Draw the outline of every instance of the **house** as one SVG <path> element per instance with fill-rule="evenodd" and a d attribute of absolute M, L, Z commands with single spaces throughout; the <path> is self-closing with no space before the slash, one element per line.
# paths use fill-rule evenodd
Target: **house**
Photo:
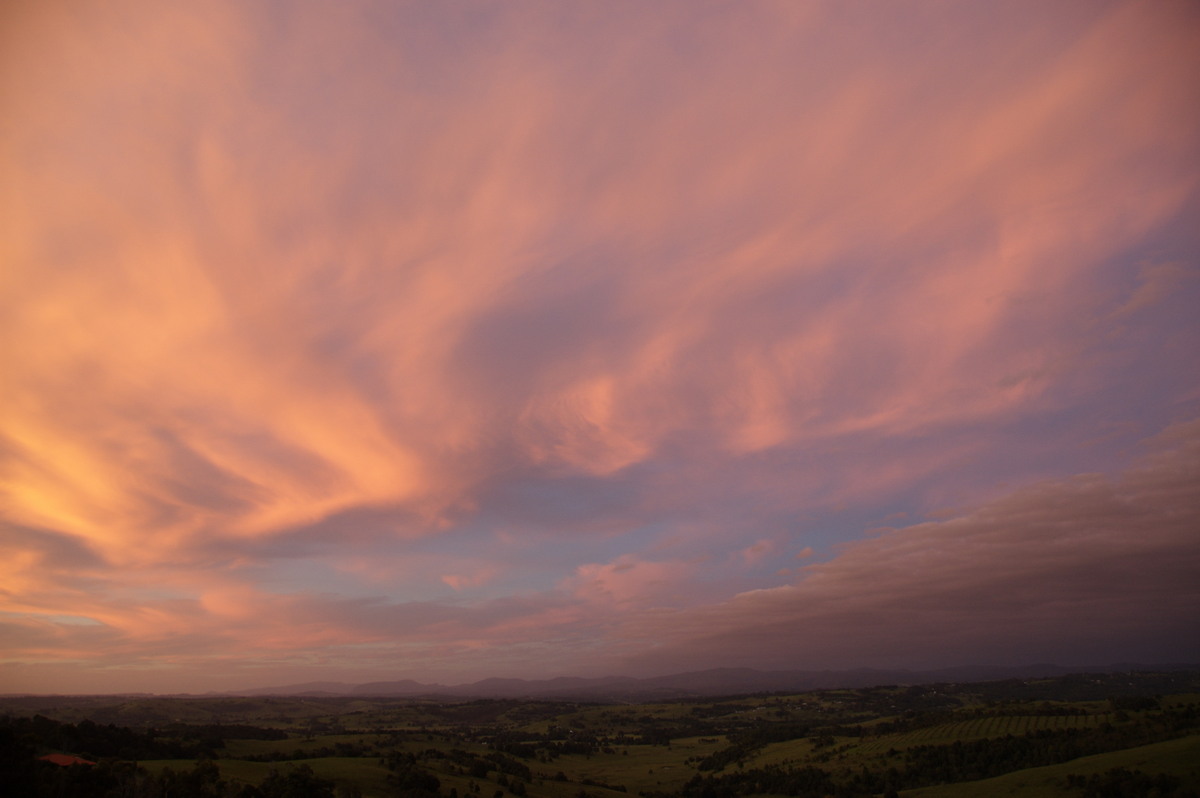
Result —
<path fill-rule="evenodd" d="M 77 756 L 58 753 L 39 756 L 39 760 L 50 762 L 57 765 L 65 767 L 73 765 L 86 765 L 91 766 L 97 763 L 87 760 Z"/>

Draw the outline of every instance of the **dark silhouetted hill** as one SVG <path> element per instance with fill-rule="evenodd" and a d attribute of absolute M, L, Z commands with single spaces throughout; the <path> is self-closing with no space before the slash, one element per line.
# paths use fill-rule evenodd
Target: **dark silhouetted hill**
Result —
<path fill-rule="evenodd" d="M 809 671 L 763 671 L 746 668 L 719 668 L 644 678 L 614 676 L 598 678 L 565 677 L 537 680 L 510 678 L 490 678 L 466 684 L 452 685 L 424 683 L 409 679 L 353 684 L 338 682 L 316 682 L 229 692 L 222 695 L 261 696 L 265 695 L 460 698 L 525 698 L 603 700 L 648 700 L 878 686 L 978 682 L 1007 679 L 1032 679 L 1057 677 L 1075 673 L 1115 673 L 1133 671 L 1165 672 L 1197 669 L 1198 665 L 1141 665 L 1125 664 L 1097 667 L 1066 666 L 1037 664 L 1020 667 L 963 667 L 925 671 L 873 669 Z"/>

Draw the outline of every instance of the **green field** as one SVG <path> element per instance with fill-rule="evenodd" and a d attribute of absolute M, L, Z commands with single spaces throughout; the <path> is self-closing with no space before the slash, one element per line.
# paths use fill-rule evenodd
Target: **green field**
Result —
<path fill-rule="evenodd" d="M 1069 774 L 1092 775 L 1120 767 L 1152 774 L 1166 773 L 1180 778 L 1183 784 L 1194 790 L 1200 783 L 1200 734 L 1179 739 L 1100 755 L 1079 758 L 1062 764 L 1018 771 L 987 780 L 908 790 L 901 793 L 904 798 L 1008 798 L 1027 795 L 1033 798 L 1055 798 L 1080 794 L 1065 787 L 1066 778 Z"/>
<path fill-rule="evenodd" d="M 146 785 L 192 772 L 203 759 L 216 765 L 222 784 L 211 783 L 195 795 L 234 797 L 249 784 L 267 789 L 289 773 L 314 782 L 315 795 L 381 797 L 411 795 L 499 798 L 599 798 L 621 796 L 700 798 L 769 795 L 879 796 L 893 790 L 910 798 L 962 796 L 1082 796 L 1085 778 L 1110 778 L 1117 767 L 1144 779 L 1166 777 L 1177 795 L 1200 794 L 1200 672 L 1165 679 L 1124 675 L 1118 684 L 1074 680 L 877 688 L 639 703 L 526 700 L 432 700 L 282 697 L 266 698 L 0 699 L 0 714 L 30 755 L 55 751 L 87 757 L 118 774 L 126 794 L 154 794 Z M 1184 689 L 1162 693 L 1163 683 Z"/>

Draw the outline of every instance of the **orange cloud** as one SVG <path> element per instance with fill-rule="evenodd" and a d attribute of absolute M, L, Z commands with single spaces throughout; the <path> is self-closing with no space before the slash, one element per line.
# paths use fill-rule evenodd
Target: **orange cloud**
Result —
<path fill-rule="evenodd" d="M 68 529 L 122 556 L 216 528 L 224 534 L 260 535 L 361 505 L 413 502 L 436 514 L 480 479 L 461 459 L 507 421 L 528 459 L 601 475 L 646 460 L 673 431 L 705 430 L 736 452 L 750 452 L 831 434 L 903 430 L 1001 414 L 1039 394 L 1037 380 L 994 390 L 1013 373 L 1042 370 L 1055 356 L 1017 334 L 1013 298 L 1032 291 L 1058 291 L 1084 268 L 1176 211 L 1193 183 L 1169 165 L 1187 149 L 1196 121 L 1176 113 L 1188 83 L 1193 41 L 1189 26 L 1168 24 L 1175 9 L 1121 7 L 1038 71 L 1017 70 L 1008 83 L 989 74 L 978 91 L 946 106 L 928 85 L 930 65 L 915 59 L 904 71 L 871 54 L 845 84 L 811 92 L 804 115 L 778 102 L 786 83 L 743 95 L 736 70 L 648 115 L 630 116 L 643 99 L 621 70 L 656 56 L 653 25 L 611 67 L 611 125 L 629 124 L 639 144 L 584 130 L 593 121 L 521 51 L 490 50 L 465 63 L 463 73 L 498 88 L 477 100 L 466 77 L 432 113 L 441 120 L 435 135 L 383 110 L 374 122 L 407 143 L 374 163 L 386 203 L 346 217 L 331 199 L 354 190 L 352 136 L 375 136 L 355 125 L 332 129 L 318 158 L 242 85 L 257 20 L 222 9 L 194 31 L 195 14 L 157 12 L 151 20 L 167 27 L 137 59 L 109 58 L 131 32 L 105 25 L 54 87 L 98 100 L 129 76 L 131 92 L 154 91 L 147 114 L 120 117 L 94 133 L 106 158 L 54 163 L 21 157 L 14 178 L 25 221 L 9 240 L 8 335 L 24 344 L 8 365 L 23 393 L 8 404 L 5 431 L 19 458 L 5 482 L 15 521 Z M 455 373 L 457 353 L 471 352 L 471 326 L 544 275 L 552 262 L 618 234 L 631 243 L 613 251 L 604 269 L 627 282 L 608 297 L 606 327 L 582 331 L 593 356 L 530 363 L 514 394 L 495 380 L 464 396 L 476 375 Z M 17 92 L 10 152 L 48 133 L 60 147 L 72 146 L 94 108 L 55 106 L 45 95 Z M 775 290 L 795 293 L 796 316 L 737 329 L 749 303 Z M 921 271 L 867 267 L 859 277 L 843 277 L 845 259 L 871 257 L 859 235 L 869 228 L 871 250 L 920 259 Z M 196 91 L 206 124 L 193 132 L 159 113 L 176 107 L 168 90 Z M 209 471 L 212 497 L 180 498 L 180 456 Z M 606 353 L 599 337 L 617 317 L 635 318 L 639 336 Z M 81 31 L 59 17 L 40 28 L 50 44 L 79 45 Z M 581 142 L 592 174 L 584 192 L 560 141 Z M 330 32 L 342 47 L 364 35 L 353 15 L 335 15 Z M 88 223 L 72 235 L 93 244 L 51 246 L 61 217 Z M 759 69 L 746 40 L 733 42 L 725 69 Z M 845 281 L 835 302 L 816 305 L 805 294 Z M 180 67 L 166 41 L 181 39 L 199 61 Z M 570 239 L 555 246 L 564 207 L 576 208 Z M 1131 170 L 1151 137 L 1164 150 L 1143 168 Z M 123 169 L 116 198 L 106 196 L 114 156 Z M 727 215 L 740 222 L 696 229 L 698 221 Z M 972 220 L 982 212 L 1002 221 L 984 232 Z M 383 77 L 365 76 L 364 97 L 381 90 Z M 194 83 L 214 67 L 224 83 Z M 789 36 L 817 35 L 802 22 Z"/>
<path fill-rule="evenodd" d="M 485 651 L 501 627 L 532 635 L 539 617 L 559 632 L 604 627 L 603 613 L 695 604 L 699 557 L 767 564 L 809 509 L 955 491 L 960 465 L 989 458 L 1021 420 L 1080 406 L 1088 395 L 1112 393 L 1115 421 L 1130 417 L 1118 394 L 1139 380 L 1106 347 L 1132 330 L 1171 349 L 1157 360 L 1183 366 L 1195 331 L 1164 330 L 1146 311 L 1189 291 L 1194 235 L 1142 256 L 1195 207 L 1199 25 L 1190 3 L 1053 6 L 1025 16 L 927 7 L 888 10 L 758 4 L 697 14 L 683 3 L 618 9 L 510 7 L 472 22 L 431 8 L 278 9 L 221 2 L 185 9 L 132 1 L 121 15 L 97 6 L 14 5 L 1 25 L 0 331 L 5 389 L 0 397 L 0 508 L 8 573 L 0 599 L 36 652 L 85 651 L 98 635 L 51 619 L 78 615 L 136 650 L 276 646 L 408 645 L 433 655 L 461 644 Z M 369 574 L 384 607 L 427 590 L 502 589 L 500 575 L 560 590 L 532 609 L 456 614 L 441 606 L 410 633 L 379 620 L 348 573 Z M 338 634 L 303 625 L 292 642 L 237 612 L 254 603 L 292 620 L 329 600 Z M 496 528 L 519 530 L 539 556 L 484 566 L 472 547 Z M 1176 418 L 1197 389 L 1160 375 L 1161 398 L 1130 435 Z M 307 562 L 346 597 L 298 598 L 295 561 Z M 1088 469 L 1060 464 L 1009 466 L 1024 480 Z M 801 585 L 733 602 L 765 602 L 830 578 L 819 565 Z M 996 496 L 996 486 L 974 484 L 968 496 Z"/>

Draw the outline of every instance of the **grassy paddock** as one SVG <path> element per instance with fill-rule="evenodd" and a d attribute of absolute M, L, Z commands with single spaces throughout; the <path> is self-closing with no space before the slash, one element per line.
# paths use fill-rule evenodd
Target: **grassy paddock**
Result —
<path fill-rule="evenodd" d="M 858 749 L 864 753 L 881 753 L 892 748 L 899 750 L 919 745 L 939 745 L 1001 737 L 1008 735 L 1017 736 L 1039 731 L 1095 728 L 1114 719 L 1111 713 L 1085 715 L 1021 715 L 993 716 L 974 718 L 938 725 L 903 733 L 886 735 L 867 740 Z"/>
<path fill-rule="evenodd" d="M 1146 746 L 1081 758 L 1061 764 L 1013 772 L 992 779 L 902 791 L 903 798 L 1013 798 L 1020 795 L 1035 798 L 1067 798 L 1078 795 L 1078 791 L 1068 790 L 1065 785 L 1067 776 L 1071 774 L 1086 776 L 1099 774 L 1120 767 L 1153 775 L 1164 773 L 1178 777 L 1194 787 L 1200 784 L 1200 734 Z"/>
<path fill-rule="evenodd" d="M 723 777 L 757 769 L 796 770 L 812 766 L 825 770 L 838 785 L 892 768 L 931 767 L 930 780 L 979 769 L 945 769 L 904 754 L 913 747 L 972 743 L 1045 731 L 1089 730 L 1110 723 L 1105 744 L 1130 744 L 1195 730 L 1200 700 L 1200 672 L 1188 680 L 1151 675 L 1139 694 L 1128 689 L 1140 675 L 1031 684 L 1015 680 L 989 685 L 940 685 L 925 687 L 888 687 L 629 704 L 506 700 L 443 701 L 355 698 L 226 698 L 184 699 L 128 698 L 0 697 L 0 712 L 22 718 L 45 712 L 76 724 L 83 715 L 95 722 L 166 730 L 158 735 L 192 739 L 174 724 L 242 724 L 287 731 L 286 740 L 229 740 L 216 763 L 227 782 L 258 784 L 271 771 L 306 765 L 322 778 L 357 786 L 367 798 L 393 794 L 384 760 L 394 752 L 414 755 L 416 766 L 438 777 L 443 798 L 492 798 L 498 791 L 508 798 L 517 778 L 529 798 L 632 798 L 640 793 L 675 794 L 697 774 L 700 761 L 719 752 L 723 770 L 699 775 Z M 907 791 L 909 798 L 1028 795 L 1065 796 L 1066 774 L 1089 775 L 1118 767 L 1177 775 L 1193 790 L 1200 782 L 1200 734 L 1046 767 L 1017 771 L 994 779 Z M 141 761 L 148 770 L 191 771 L 194 759 Z M 287 757 L 285 761 L 252 762 L 245 757 Z M 145 742 L 138 751 L 171 750 Z M 1178 684 L 1182 692 L 1163 690 L 1163 684 Z M 557 750 L 592 751 L 552 756 Z M 512 776 L 528 766 L 531 776 Z M 760 745 L 760 740 L 797 737 Z M 40 746 L 64 745 L 47 738 Z M 449 755 L 456 748 L 470 756 Z"/>

